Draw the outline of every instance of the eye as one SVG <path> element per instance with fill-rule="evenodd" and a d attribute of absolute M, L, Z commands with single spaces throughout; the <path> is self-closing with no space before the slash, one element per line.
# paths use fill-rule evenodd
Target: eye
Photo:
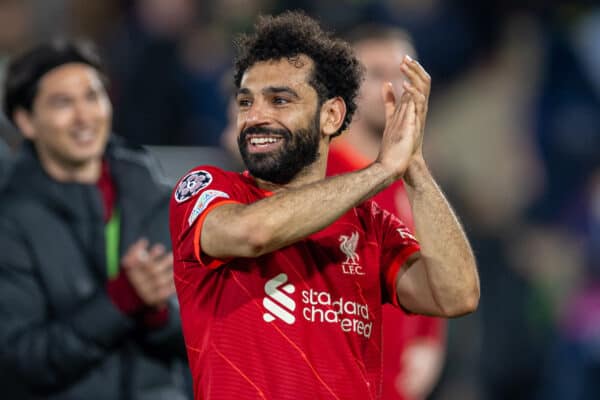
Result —
<path fill-rule="evenodd" d="M 66 96 L 55 96 L 50 99 L 49 103 L 51 107 L 56 108 L 63 108 L 67 107 L 72 103 L 71 98 L 70 98 Z"/>
<path fill-rule="evenodd" d="M 289 103 L 289 100 L 283 97 L 275 96 L 272 101 L 274 105 L 284 105 Z"/>
<path fill-rule="evenodd" d="M 237 100 L 237 103 L 240 108 L 245 108 L 250 107 L 252 103 L 250 99 L 242 98 Z"/>
<path fill-rule="evenodd" d="M 86 97 L 87 100 L 93 102 L 97 101 L 99 97 L 99 93 L 96 91 L 92 90 L 92 91 L 87 92 Z"/>

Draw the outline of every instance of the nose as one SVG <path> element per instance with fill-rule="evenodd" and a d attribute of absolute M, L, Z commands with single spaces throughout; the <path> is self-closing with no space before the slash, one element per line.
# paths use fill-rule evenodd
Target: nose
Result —
<path fill-rule="evenodd" d="M 91 108 L 89 104 L 88 105 L 86 101 L 82 101 L 80 100 L 75 102 L 74 107 L 74 112 L 75 120 L 80 123 L 84 123 L 88 120 L 89 120 L 91 113 Z"/>
<path fill-rule="evenodd" d="M 252 103 L 252 105 L 245 110 L 241 110 L 238 115 L 238 119 L 244 127 L 265 125 L 269 123 L 269 116 L 268 111 L 264 102 L 260 100 L 257 100 Z"/>

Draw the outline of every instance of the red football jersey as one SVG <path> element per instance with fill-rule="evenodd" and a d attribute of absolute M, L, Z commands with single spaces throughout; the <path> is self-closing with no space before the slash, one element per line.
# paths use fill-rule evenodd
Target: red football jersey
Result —
<path fill-rule="evenodd" d="M 341 138 L 336 138 L 330 146 L 328 155 L 327 170 L 327 176 L 332 176 L 357 170 L 367 167 L 371 162 L 355 150 Z M 413 219 L 409 201 L 402 180 L 397 180 L 388 187 L 371 198 L 382 208 L 390 212 L 398 217 L 412 231 L 414 231 Z"/>
<path fill-rule="evenodd" d="M 197 167 L 182 178 L 175 189 L 171 204 L 170 228 L 173 244 L 175 280 L 196 399 L 374 399 L 379 397 L 381 389 L 381 302 L 397 303 L 394 286 L 396 273 L 410 255 L 418 249 L 418 244 L 398 219 L 370 201 L 353 208 L 330 226 L 294 244 L 257 258 L 215 259 L 203 253 L 199 245 L 203 219 L 213 208 L 228 202 L 250 204 L 272 194 L 258 188 L 252 176 L 222 171 L 213 167 Z"/>
<path fill-rule="evenodd" d="M 441 345 L 445 342 L 446 320 L 442 319 L 418 315 L 409 315 L 399 308 L 384 304 L 382 313 L 383 327 L 383 386 L 381 400 L 408 400 L 412 398 L 403 392 L 398 382 L 401 375 L 406 373 L 402 361 L 404 350 L 415 341 L 431 340 Z M 327 175 L 330 176 L 353 171 L 367 166 L 370 162 L 355 150 L 341 138 L 334 141 L 330 147 L 327 168 Z M 406 192 L 401 180 L 395 182 L 372 198 L 381 208 L 399 217 L 410 229 L 414 230 L 412 215 Z"/>

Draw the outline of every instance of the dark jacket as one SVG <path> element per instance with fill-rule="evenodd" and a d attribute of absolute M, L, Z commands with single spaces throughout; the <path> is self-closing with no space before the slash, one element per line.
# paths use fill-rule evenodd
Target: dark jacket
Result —
<path fill-rule="evenodd" d="M 5 179 L 9 172 L 9 168 L 11 160 L 11 156 L 10 151 L 8 147 L 0 135 L 0 191 L 3 186 L 5 182 Z"/>
<path fill-rule="evenodd" d="M 5 190 L 0 196 L 0 395 L 2 399 L 152 400 L 181 400 L 187 368 L 178 310 L 175 303 L 170 304 L 168 325 L 152 330 L 121 312 L 108 297 L 106 289 L 107 279 L 102 199 L 96 185 L 55 182 L 44 173 L 31 145 L 26 144 L 18 156 Z M 126 148 L 112 143 L 106 153 L 112 176 L 116 183 L 121 220 L 120 254 L 142 236 L 169 247 L 168 220 L 168 205 L 169 189 L 159 183 L 152 161 L 143 151 Z"/>

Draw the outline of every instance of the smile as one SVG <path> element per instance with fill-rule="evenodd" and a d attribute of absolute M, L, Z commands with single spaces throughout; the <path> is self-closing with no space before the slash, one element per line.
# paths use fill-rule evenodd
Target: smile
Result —
<path fill-rule="evenodd" d="M 279 142 L 282 138 L 280 137 L 271 137 L 273 136 L 265 137 L 257 137 L 253 136 L 248 139 L 248 142 L 252 145 L 257 145 L 255 146 L 271 144 Z"/>
<path fill-rule="evenodd" d="M 260 153 L 273 151 L 277 149 L 281 146 L 284 141 L 282 136 L 262 135 L 248 135 L 246 139 L 248 146 L 247 148 L 249 153 Z"/>

